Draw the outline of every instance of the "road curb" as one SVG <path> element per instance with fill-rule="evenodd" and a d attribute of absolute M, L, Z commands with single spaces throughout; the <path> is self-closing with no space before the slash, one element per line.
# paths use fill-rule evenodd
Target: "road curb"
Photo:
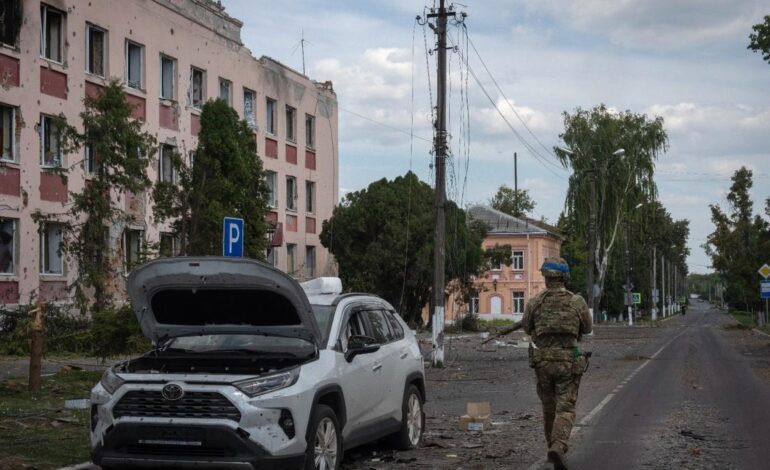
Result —
<path fill-rule="evenodd" d="M 95 468 L 93 464 L 90 462 L 82 462 L 84 463 L 76 464 L 70 466 L 58 468 L 57 470 L 89 470 Z"/>
<path fill-rule="evenodd" d="M 751 331 L 753 331 L 760 334 L 765 336 L 770 337 L 770 334 L 764 332 L 756 328 L 755 328 Z"/>

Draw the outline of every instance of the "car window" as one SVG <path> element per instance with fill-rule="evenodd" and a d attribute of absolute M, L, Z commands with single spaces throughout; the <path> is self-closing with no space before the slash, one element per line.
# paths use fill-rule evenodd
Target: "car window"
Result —
<path fill-rule="evenodd" d="M 372 331 L 372 335 L 379 343 L 384 344 L 390 342 L 393 338 L 388 322 L 383 311 L 381 310 L 367 310 L 366 313 Z"/>
<path fill-rule="evenodd" d="M 323 342 L 325 345 L 328 338 L 331 325 L 331 321 L 337 306 L 331 305 L 319 305 L 315 304 L 311 306 L 318 326 L 323 335 Z"/>
<path fill-rule="evenodd" d="M 399 340 L 404 338 L 404 332 L 401 324 L 396 317 L 394 312 L 390 311 L 386 311 L 385 315 L 390 325 L 395 340 Z"/>
<path fill-rule="evenodd" d="M 357 311 L 359 312 L 353 312 L 349 317 L 340 337 L 340 339 L 343 351 L 347 349 L 348 341 L 351 336 L 358 335 L 372 336 L 367 331 L 365 323 L 362 316 L 363 312 Z"/>

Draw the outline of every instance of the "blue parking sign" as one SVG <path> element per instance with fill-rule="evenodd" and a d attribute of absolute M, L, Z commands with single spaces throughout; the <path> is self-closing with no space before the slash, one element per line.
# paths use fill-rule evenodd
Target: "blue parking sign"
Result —
<path fill-rule="evenodd" d="M 760 281 L 760 294 L 761 298 L 770 298 L 770 280 L 762 280 L 764 281 Z"/>
<path fill-rule="evenodd" d="M 228 257 L 243 257 L 244 232 L 244 220 L 239 218 L 225 217 L 223 223 L 223 256 Z"/>

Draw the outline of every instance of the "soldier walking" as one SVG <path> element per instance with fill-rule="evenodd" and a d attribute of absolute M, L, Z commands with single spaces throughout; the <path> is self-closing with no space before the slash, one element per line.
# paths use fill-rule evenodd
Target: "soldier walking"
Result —
<path fill-rule="evenodd" d="M 575 408 L 581 376 L 587 367 L 587 358 L 577 347 L 582 335 L 592 332 L 592 320 L 583 297 L 566 290 L 565 283 L 569 278 L 569 265 L 560 257 L 547 257 L 540 269 L 545 278 L 546 290 L 531 299 L 526 308 L 522 322 L 524 331 L 531 336 L 530 353 L 530 366 L 535 369 L 537 381 L 537 393 L 543 405 L 545 435 L 548 447 L 547 457 L 557 470 L 567 470 L 566 454 L 568 450 L 568 440 L 575 421 Z"/>

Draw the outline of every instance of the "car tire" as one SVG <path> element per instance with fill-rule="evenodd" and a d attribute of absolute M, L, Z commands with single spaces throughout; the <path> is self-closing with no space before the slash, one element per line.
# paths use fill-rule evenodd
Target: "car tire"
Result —
<path fill-rule="evenodd" d="M 308 432 L 305 470 L 339 470 L 343 457 L 341 429 L 335 412 L 329 407 L 318 403 L 309 424 Z"/>
<path fill-rule="evenodd" d="M 425 424 L 425 418 L 423 408 L 423 401 L 422 396 L 417 386 L 411 384 L 407 387 L 402 404 L 402 421 L 400 430 L 393 437 L 393 443 L 396 448 L 400 450 L 408 450 L 418 447 L 423 435 Z"/>

